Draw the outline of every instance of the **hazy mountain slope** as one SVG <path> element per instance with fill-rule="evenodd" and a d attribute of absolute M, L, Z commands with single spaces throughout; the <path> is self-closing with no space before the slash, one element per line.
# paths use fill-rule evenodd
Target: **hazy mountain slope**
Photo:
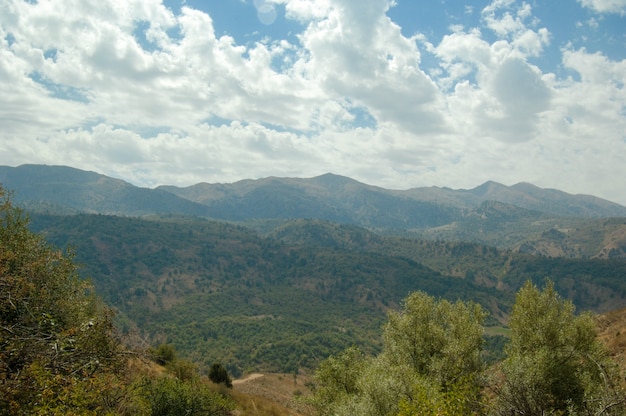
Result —
<path fill-rule="evenodd" d="M 604 217 L 621 217 L 626 216 L 626 207 L 606 200 L 589 195 L 573 195 L 557 190 L 540 188 L 528 183 L 521 183 L 511 186 L 506 186 L 496 182 L 489 181 L 473 189 L 460 189 L 456 190 L 448 188 L 428 187 L 410 189 L 404 192 L 414 198 L 445 204 L 470 208 L 479 206 L 486 201 L 495 201 L 554 216 L 583 217 L 595 218 Z"/>
<path fill-rule="evenodd" d="M 184 188 L 165 186 L 159 188 L 196 202 L 208 205 L 210 217 L 232 220 L 244 220 L 264 218 L 315 218 L 338 222 L 351 223 L 377 228 L 421 228 L 442 225 L 460 217 L 461 209 L 406 197 L 400 193 L 364 184 L 338 175 L 327 174 L 318 177 L 307 179 L 285 178 L 268 178 L 242 181 L 231 184 L 199 184 Z"/>
<path fill-rule="evenodd" d="M 349 178 L 331 174 L 306 179 L 272 177 L 255 180 L 245 180 L 229 184 L 199 184 L 184 188 L 162 186 L 156 189 L 142 188 L 95 173 L 62 166 L 23 165 L 18 167 L 0 166 L 0 181 L 5 187 L 16 191 L 19 201 L 46 201 L 82 211 L 133 215 L 158 212 L 171 212 L 195 215 L 206 215 L 226 219 L 275 218 L 317 218 L 338 221 L 348 221 L 365 226 L 378 227 L 430 227 L 443 225 L 459 219 L 470 210 L 479 208 L 485 201 L 495 201 L 552 216 L 601 217 L 626 217 L 626 207 L 588 195 L 573 195 L 553 189 L 542 189 L 524 182 L 510 187 L 490 181 L 471 190 L 431 187 L 406 190 L 391 190 L 364 184 Z"/>
<path fill-rule="evenodd" d="M 204 204 L 218 211 L 229 201 L 245 205 L 237 215 L 241 218 L 289 218 L 278 210 L 267 213 L 263 207 L 253 214 L 256 201 L 278 195 L 278 205 L 283 201 L 282 196 L 288 195 L 296 201 L 301 200 L 305 212 L 320 208 L 322 213 L 315 218 L 333 220 L 350 216 L 352 222 L 367 225 L 390 222 L 406 226 L 439 225 L 459 218 L 461 214 L 479 207 L 487 201 L 495 201 L 551 216 L 594 218 L 626 216 L 626 207 L 590 195 L 573 195 L 553 189 L 543 189 L 523 182 L 510 187 L 491 181 L 470 190 L 431 187 L 410 189 L 405 191 L 389 190 L 360 183 L 351 179 L 331 174 L 307 179 L 285 178 L 269 178 L 242 181 L 231 184 L 199 184 L 184 188 L 165 186 L 160 188 L 193 201 Z M 412 209 L 421 209 L 423 218 L 418 221 L 409 214 Z M 335 218 L 329 216 L 328 205 L 340 210 L 334 212 Z M 314 203 L 313 209 L 306 209 L 305 203 Z M 386 212 L 392 206 L 393 212 Z M 294 206 L 287 205 L 288 210 Z"/>
<path fill-rule="evenodd" d="M 60 212 L 81 212 L 138 216 L 156 213 L 175 213 L 191 215 L 206 215 L 206 208 L 199 204 L 183 199 L 164 191 L 136 187 L 126 182 L 93 172 L 89 172 L 63 166 L 24 165 L 17 167 L 0 166 L 0 182 L 4 188 L 15 191 L 15 201 L 27 205 L 30 210 Z"/>
<path fill-rule="evenodd" d="M 508 187 L 491 181 L 469 191 L 432 187 L 398 191 L 367 185 L 346 177 L 330 174 L 307 179 L 270 177 L 256 180 L 245 180 L 230 184 L 199 184 L 184 188 L 162 186 L 156 189 L 142 188 L 95 173 L 59 166 L 24 165 L 16 168 L 0 167 L 0 183 L 16 192 L 16 200 L 30 211 L 67 214 L 82 212 L 137 216 L 163 214 L 198 216 L 238 222 L 254 227 L 269 220 L 318 219 L 361 226 L 385 234 L 402 235 L 413 238 L 473 242 L 506 248 L 518 249 L 527 253 L 555 256 L 612 257 L 625 256 L 623 231 L 594 223 L 607 216 L 626 215 L 626 207 L 590 196 L 572 195 L 523 183 Z M 558 235 L 552 231 L 588 229 L 588 232 L 567 232 L 568 238 L 554 240 Z M 603 234 L 591 231 L 596 226 Z"/>
<path fill-rule="evenodd" d="M 612 218 L 609 219 L 586 220 L 568 223 L 561 222 L 561 224 L 542 232 L 540 236 L 529 238 L 517 247 L 518 251 L 531 254 L 553 257 L 588 258 L 599 258 L 604 259 L 626 257 L 626 218 Z"/>

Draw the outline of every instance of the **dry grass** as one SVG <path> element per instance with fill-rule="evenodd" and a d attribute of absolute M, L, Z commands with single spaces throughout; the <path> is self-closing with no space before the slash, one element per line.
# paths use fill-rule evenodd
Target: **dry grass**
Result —
<path fill-rule="evenodd" d="M 606 345 L 615 361 L 619 363 L 623 371 L 626 371 L 626 308 L 606 313 L 597 317 L 598 338 Z"/>
<path fill-rule="evenodd" d="M 306 402 L 306 398 L 312 395 L 308 386 L 311 377 L 304 375 L 282 374 L 263 374 L 234 381 L 231 396 L 238 404 L 238 409 L 234 414 L 241 416 L 308 416 L 313 414 L 313 410 Z"/>

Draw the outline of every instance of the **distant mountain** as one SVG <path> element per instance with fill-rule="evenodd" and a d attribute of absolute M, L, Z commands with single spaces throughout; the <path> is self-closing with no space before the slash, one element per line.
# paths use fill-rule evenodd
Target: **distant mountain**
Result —
<path fill-rule="evenodd" d="M 494 201 L 552 216 L 595 218 L 626 216 L 626 207 L 603 199 L 588 195 L 573 195 L 553 189 L 543 189 L 527 183 L 520 183 L 510 187 L 491 181 L 469 190 L 432 187 L 411 189 L 404 191 L 390 190 L 364 184 L 348 178 L 331 174 L 306 179 L 292 178 L 267 178 L 256 180 L 246 180 L 230 184 L 211 184 L 203 183 L 183 188 L 168 186 L 158 187 L 179 196 L 206 205 L 217 211 L 225 211 L 236 202 L 239 209 L 226 215 L 243 218 L 289 217 L 288 213 L 297 208 L 295 213 L 316 212 L 315 218 L 330 219 L 349 219 L 361 225 L 385 223 L 399 223 L 412 224 L 427 223 L 431 226 L 448 222 L 470 209 L 476 209 L 487 201 Z M 413 209 L 421 209 L 421 219 L 417 219 Z M 268 206 L 265 201 L 269 197 L 276 202 Z M 286 208 L 280 205 L 288 200 Z M 307 215 L 300 214 L 301 219 Z"/>
<path fill-rule="evenodd" d="M 28 206 L 29 209 L 41 212 L 70 213 L 78 212 L 138 216 L 159 213 L 174 213 L 198 216 L 206 216 L 206 207 L 179 197 L 164 191 L 137 187 L 124 181 L 96 173 L 63 166 L 23 165 L 16 167 L 0 166 L 0 182 L 6 189 L 14 191 L 16 201 Z"/>
<path fill-rule="evenodd" d="M 406 190 L 391 190 L 365 184 L 343 176 L 327 174 L 312 178 L 285 178 L 271 177 L 255 180 L 244 180 L 228 184 L 201 183 L 187 187 L 161 186 L 155 189 L 143 188 L 99 174 L 61 166 L 24 165 L 17 167 L 0 167 L 0 184 L 16 192 L 15 199 L 33 212 L 70 214 L 79 212 L 136 216 L 168 214 L 203 217 L 240 222 L 253 227 L 267 226 L 268 221 L 276 221 L 273 226 L 290 219 L 315 219 L 356 225 L 381 232 L 420 238 L 478 242 L 501 247 L 514 248 L 537 254 L 564 253 L 569 256 L 584 251 L 586 256 L 624 256 L 619 229 L 605 229 L 619 234 L 597 250 L 605 250 L 604 254 L 565 247 L 555 248 L 553 242 L 543 242 L 551 229 L 574 229 L 584 222 L 587 229 L 593 229 L 593 222 L 612 217 L 626 217 L 626 207 L 590 195 L 573 195 L 553 189 L 544 189 L 525 183 L 507 186 L 491 181 L 469 190 L 432 187 L 417 188 Z M 584 234 L 577 233 L 576 241 L 586 238 Z M 605 236 L 594 236 L 594 241 Z"/>
<path fill-rule="evenodd" d="M 539 212 L 553 216 L 596 218 L 619 217 L 626 216 L 626 207 L 591 195 L 574 195 L 553 189 L 544 189 L 528 183 L 519 183 L 511 186 L 507 186 L 493 181 L 489 181 L 477 187 L 467 190 L 455 190 L 448 188 L 431 187 L 427 188 L 415 188 L 405 192 L 414 198 L 422 200 L 434 201 L 457 206 L 476 207 L 486 201 L 495 201 Z"/>
<path fill-rule="evenodd" d="M 442 225 L 461 218 L 463 211 L 460 207 L 443 205 L 436 202 L 426 201 L 408 197 L 398 192 L 364 184 L 348 178 L 331 174 L 327 174 L 317 177 L 305 179 L 271 177 L 257 180 L 245 180 L 230 184 L 199 184 L 184 188 L 166 186 L 158 187 L 179 196 L 207 206 L 211 217 L 238 221 L 254 219 L 279 218 L 315 218 L 376 228 L 424 228 Z"/>

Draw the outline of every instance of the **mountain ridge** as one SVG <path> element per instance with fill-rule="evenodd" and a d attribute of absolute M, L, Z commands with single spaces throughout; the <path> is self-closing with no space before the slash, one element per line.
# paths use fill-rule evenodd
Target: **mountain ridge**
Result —
<path fill-rule="evenodd" d="M 344 176 L 329 173 L 311 178 L 290 178 L 272 177 L 242 180 L 232 183 L 200 183 L 186 187 L 163 185 L 153 189 L 138 187 L 122 180 L 65 166 L 23 165 L 16 167 L 0 166 L 0 185 L 14 192 L 15 201 L 31 212 L 54 214 L 89 213 L 126 216 L 172 215 L 208 218 L 264 228 L 292 219 L 316 219 L 344 224 L 352 224 L 385 234 L 403 235 L 411 238 L 440 239 L 448 241 L 469 241 L 543 255 L 598 257 L 622 257 L 626 255 L 626 225 L 619 222 L 606 226 L 598 222 L 606 218 L 626 218 L 626 207 L 589 195 L 572 195 L 555 189 L 543 189 L 523 181 L 510 187 L 490 180 L 473 189 L 454 189 L 436 186 L 396 190 L 369 185 Z M 551 230 L 559 230 L 566 236 L 555 240 Z M 598 236 L 593 227 L 600 227 L 607 236 Z M 594 241 L 593 246 L 580 241 L 590 238 Z M 582 227 L 586 233 L 577 232 Z"/>
<path fill-rule="evenodd" d="M 157 195 L 162 198 L 166 198 L 163 191 L 196 204 L 205 205 L 224 197 L 241 198 L 260 189 L 269 190 L 279 187 L 298 191 L 297 195 L 301 196 L 329 198 L 332 192 L 341 192 L 335 199 L 349 195 L 355 198 L 364 194 L 377 195 L 429 203 L 439 201 L 440 205 L 453 205 L 458 208 L 477 207 L 488 199 L 550 214 L 596 217 L 626 216 L 626 206 L 591 195 L 581 194 L 571 194 L 555 189 L 538 187 L 525 181 L 509 186 L 493 181 L 488 181 L 472 189 L 454 189 L 446 187 L 420 187 L 403 190 L 388 189 L 363 183 L 348 177 L 329 173 L 309 178 L 296 178 L 271 176 L 257 179 L 246 179 L 230 183 L 212 183 L 202 182 L 185 187 L 179 187 L 171 185 L 161 185 L 155 188 L 145 188 L 95 172 L 82 170 L 66 166 L 58 166 L 27 164 L 14 167 L 0 165 L 0 180 L 7 188 L 16 190 L 18 199 L 26 198 L 22 193 L 29 195 L 35 190 L 53 200 L 53 188 L 70 185 L 95 188 L 93 195 L 101 198 L 106 195 L 96 195 L 95 190 L 112 195 L 128 191 Z M 200 207 L 188 205 L 184 209 L 197 211 L 202 214 Z M 555 207 L 556 202 L 568 202 L 570 207 Z M 99 212 L 97 207 L 90 206 L 91 211 Z M 78 201 L 65 201 L 77 205 Z M 45 193 L 44 188 L 48 186 L 49 192 Z"/>

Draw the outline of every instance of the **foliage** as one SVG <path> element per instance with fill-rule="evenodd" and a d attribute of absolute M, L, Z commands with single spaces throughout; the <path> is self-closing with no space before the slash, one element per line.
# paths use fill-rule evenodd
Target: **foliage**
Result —
<path fill-rule="evenodd" d="M 481 357 L 482 337 L 482 326 L 485 314 L 480 306 L 471 302 L 461 302 L 451 303 L 445 300 L 437 300 L 422 292 L 415 292 L 408 296 L 401 311 L 389 313 L 384 332 L 384 347 L 382 353 L 371 359 L 364 358 L 358 349 L 352 348 L 337 356 L 331 357 L 322 363 L 315 374 L 319 386 L 313 399 L 321 415 L 347 415 L 351 414 L 370 415 L 407 414 L 435 414 L 436 409 L 443 406 L 449 409 L 450 414 L 465 414 L 478 408 L 480 397 L 480 375 L 483 369 Z"/>
<path fill-rule="evenodd" d="M 461 415 L 482 414 L 503 415 L 623 415 L 626 411 L 626 395 L 620 386 L 621 378 L 615 365 L 596 336 L 594 320 L 590 314 L 575 315 L 573 303 L 560 299 L 551 282 L 541 292 L 529 281 L 518 293 L 510 322 L 511 342 L 505 347 L 506 359 L 487 372 L 481 359 L 482 333 L 485 314 L 480 306 L 469 302 L 437 300 L 421 292 L 409 294 L 401 311 L 391 312 L 384 328 L 384 350 L 375 357 L 367 357 L 356 348 L 351 348 L 322 362 L 315 374 L 317 385 L 313 401 L 320 415 Z M 491 376 L 491 384 L 487 385 L 486 373 Z"/>
<path fill-rule="evenodd" d="M 412 371 L 435 381 L 444 388 L 454 385 L 462 379 L 478 374 L 482 369 L 481 351 L 483 343 L 483 323 L 486 315 L 480 305 L 458 301 L 454 303 L 444 300 L 437 300 L 422 292 L 414 292 L 406 298 L 402 311 L 389 313 L 388 320 L 384 330 L 384 350 L 390 364 L 394 366 L 408 365 Z"/>
<path fill-rule="evenodd" d="M 446 390 L 437 389 L 433 384 L 423 380 L 419 380 L 414 385 L 411 393 L 412 399 L 402 398 L 398 406 L 398 416 L 411 416 L 415 415 L 426 416 L 463 416 L 479 414 L 480 406 L 474 401 L 476 396 L 476 387 L 471 383 L 461 380 L 451 388 Z"/>
<path fill-rule="evenodd" d="M 210 368 L 208 376 L 211 381 L 217 384 L 224 384 L 227 388 L 232 388 L 232 380 L 227 371 L 220 363 L 214 363 Z"/>
<path fill-rule="evenodd" d="M 60 246 L 74 245 L 85 272 L 92 276 L 99 292 L 142 330 L 153 336 L 156 343 L 173 343 L 182 355 L 207 368 L 214 362 L 220 361 L 234 376 L 251 371 L 293 372 L 299 369 L 313 369 L 321 359 L 355 344 L 368 353 L 379 352 L 381 343 L 379 330 L 388 308 L 397 305 L 407 293 L 418 289 L 449 298 L 466 298 L 483 299 L 486 304 L 493 289 L 484 290 L 465 280 L 442 275 L 406 258 L 331 248 L 317 248 L 290 246 L 264 239 L 241 227 L 199 219 L 163 218 L 153 221 L 105 216 L 79 215 L 72 217 L 37 217 L 37 228 Z"/>
<path fill-rule="evenodd" d="M 507 357 L 501 366 L 502 380 L 497 380 L 496 390 L 498 394 L 496 413 L 501 415 L 516 414 L 551 414 L 556 413 L 579 414 L 622 414 L 626 410 L 623 393 L 619 388 L 619 378 L 615 368 L 602 344 L 597 339 L 593 319 L 590 314 L 575 315 L 573 303 L 560 298 L 550 280 L 542 292 L 530 281 L 520 290 L 510 319 L 511 341 L 506 350 Z"/>
<path fill-rule="evenodd" d="M 142 394 L 146 399 L 150 416 L 168 416 L 191 415 L 224 416 L 229 415 L 234 406 L 233 402 L 210 388 L 207 383 L 198 378 L 187 381 L 183 381 L 175 377 L 163 376 L 144 379 L 142 387 Z"/>
<path fill-rule="evenodd" d="M 174 346 L 170 344 L 160 344 L 155 350 L 149 351 L 154 358 L 155 362 L 161 365 L 166 365 L 174 361 L 177 357 L 176 351 Z"/>
<path fill-rule="evenodd" d="M 99 397 L 85 393 L 84 386 L 101 381 L 100 374 L 115 374 L 123 361 L 120 357 L 120 344 L 114 334 L 110 313 L 94 295 L 88 283 L 80 278 L 70 253 L 62 253 L 48 245 L 41 237 L 30 232 L 23 212 L 12 205 L 9 195 L 0 187 L 0 413 L 20 414 L 25 413 L 62 413 L 67 409 L 96 409 L 100 407 Z M 109 388 L 116 389 L 113 385 L 102 385 L 101 395 L 106 395 Z"/>
<path fill-rule="evenodd" d="M 95 295 L 89 283 L 80 277 L 71 253 L 62 253 L 44 241 L 43 237 L 28 230 L 28 220 L 21 210 L 13 206 L 9 195 L 0 187 L 0 415 L 174 415 L 187 414 L 210 415 L 227 415 L 234 406 L 231 400 L 210 388 L 210 382 L 200 379 L 195 365 L 186 360 L 178 359 L 174 347 L 168 344 L 161 345 L 150 352 L 155 360 L 166 366 L 166 374 L 161 376 L 148 376 L 149 372 L 140 366 L 138 374 L 130 370 L 128 356 L 142 355 L 124 349 L 113 327 L 112 313 Z"/>
<path fill-rule="evenodd" d="M 514 302 L 515 293 L 525 280 L 539 281 L 552 276 L 557 290 L 573 301 L 579 310 L 603 310 L 623 303 L 626 298 L 626 260 L 554 259 L 524 255 L 471 243 L 411 240 L 407 238 L 383 237 L 361 228 L 315 221 L 295 220 L 282 225 L 272 236 L 278 239 L 264 238 L 243 227 L 195 218 L 167 217 L 145 219 L 92 215 L 63 216 L 34 216 L 34 227 L 59 247 L 76 246 L 76 260 L 84 265 L 83 273 L 92 277 L 98 293 L 118 310 L 117 323 L 125 318 L 124 330 L 135 326 L 155 344 L 168 343 L 174 344 L 181 355 L 208 369 L 213 362 L 221 362 L 233 376 L 252 371 L 287 372 L 315 368 L 320 360 L 355 344 L 366 354 L 378 354 L 382 344 L 380 329 L 390 308 L 396 308 L 408 293 L 419 290 L 436 297 L 476 301 L 491 312 L 486 323 L 499 326 L 504 323 Z M 502 339 L 487 344 L 499 351 Z M 500 356 L 497 350 L 489 353 L 490 362 Z"/>
<path fill-rule="evenodd" d="M 359 394 L 360 390 L 357 384 L 366 365 L 366 361 L 362 352 L 357 347 L 353 346 L 335 356 L 331 356 L 322 362 L 317 369 L 315 373 L 317 385 L 315 393 L 315 403 L 320 415 L 334 415 L 336 404 L 347 401 L 351 396 Z"/>

